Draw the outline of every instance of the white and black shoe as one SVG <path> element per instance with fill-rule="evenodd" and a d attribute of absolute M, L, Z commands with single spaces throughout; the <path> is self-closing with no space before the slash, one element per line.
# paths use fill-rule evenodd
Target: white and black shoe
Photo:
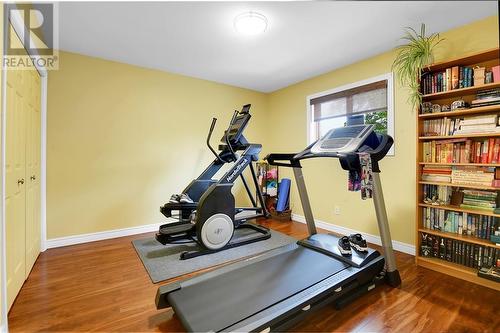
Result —
<path fill-rule="evenodd" d="M 180 195 L 179 203 L 180 202 L 181 203 L 194 203 L 194 201 L 187 195 L 189 194 L 184 193 Z"/>
<path fill-rule="evenodd" d="M 366 241 L 361 234 L 357 233 L 358 234 L 351 234 L 348 239 L 351 246 L 353 248 L 357 251 L 362 252 L 367 252 L 368 250 Z"/>
<path fill-rule="evenodd" d="M 174 194 L 170 197 L 169 202 L 172 203 L 179 203 L 179 201 L 181 198 L 182 197 L 178 194 Z"/>
<path fill-rule="evenodd" d="M 344 236 L 338 240 L 338 248 L 341 254 L 344 255 L 351 255 L 351 246 L 349 240 L 350 239 L 346 236 Z"/>

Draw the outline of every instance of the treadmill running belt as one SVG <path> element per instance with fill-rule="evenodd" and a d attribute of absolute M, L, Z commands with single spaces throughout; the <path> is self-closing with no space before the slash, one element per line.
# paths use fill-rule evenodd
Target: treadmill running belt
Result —
<path fill-rule="evenodd" d="M 293 295 L 350 266 L 349 265 L 322 254 L 306 248 L 300 247 L 246 266 L 212 278 L 197 284 L 186 286 L 175 292 L 168 295 L 169 302 L 174 308 L 176 313 L 189 331 L 199 332 L 220 331 Z"/>

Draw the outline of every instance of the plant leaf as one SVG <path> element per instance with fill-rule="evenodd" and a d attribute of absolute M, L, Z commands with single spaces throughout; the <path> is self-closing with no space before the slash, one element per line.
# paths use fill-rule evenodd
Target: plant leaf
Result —
<path fill-rule="evenodd" d="M 402 86 L 407 86 L 410 91 L 408 98 L 408 102 L 414 107 L 418 106 L 421 102 L 422 96 L 419 90 L 421 73 L 422 69 L 429 66 L 434 60 L 433 52 L 435 47 L 443 40 L 438 33 L 433 33 L 428 36 L 425 35 L 426 31 L 426 26 L 422 23 L 420 27 L 420 33 L 411 27 L 404 28 L 404 36 L 400 39 L 407 43 L 396 47 L 398 51 L 391 68 L 397 75 L 399 81 Z"/>

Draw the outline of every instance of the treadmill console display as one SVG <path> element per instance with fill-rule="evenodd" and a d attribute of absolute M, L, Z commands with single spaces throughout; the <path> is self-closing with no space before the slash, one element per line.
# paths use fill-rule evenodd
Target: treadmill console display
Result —
<path fill-rule="evenodd" d="M 356 151 L 370 134 L 373 132 L 374 126 L 372 125 L 353 125 L 355 126 L 350 126 L 332 129 L 325 134 L 321 139 L 317 141 L 311 149 L 311 152 L 316 154 L 323 153 L 348 153 Z"/>

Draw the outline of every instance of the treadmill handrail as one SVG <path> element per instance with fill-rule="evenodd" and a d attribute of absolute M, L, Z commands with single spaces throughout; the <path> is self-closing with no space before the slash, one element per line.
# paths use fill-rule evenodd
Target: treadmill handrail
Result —
<path fill-rule="evenodd" d="M 288 167 L 301 167 L 300 163 L 299 161 L 294 159 L 295 153 L 273 153 L 269 154 L 264 158 L 270 165 Z M 286 161 L 289 163 L 277 162 L 279 161 Z"/>
<path fill-rule="evenodd" d="M 339 159 L 343 168 L 347 170 L 352 169 L 359 163 L 351 163 L 357 159 L 356 155 L 359 153 L 366 153 L 370 154 L 372 162 L 372 172 L 380 172 L 380 170 L 378 162 L 385 157 L 392 146 L 394 142 L 393 138 L 389 135 L 372 132 L 363 145 L 358 148 L 358 150 L 348 153 L 329 152 L 313 153 L 310 148 L 315 145 L 317 141 L 314 142 L 305 149 L 297 153 L 271 153 L 264 158 L 272 165 L 287 167 L 301 167 L 300 160 L 326 157 Z M 373 149 L 373 141 L 378 141 L 377 146 Z M 284 163 L 279 161 L 286 161 L 289 163 Z"/>

